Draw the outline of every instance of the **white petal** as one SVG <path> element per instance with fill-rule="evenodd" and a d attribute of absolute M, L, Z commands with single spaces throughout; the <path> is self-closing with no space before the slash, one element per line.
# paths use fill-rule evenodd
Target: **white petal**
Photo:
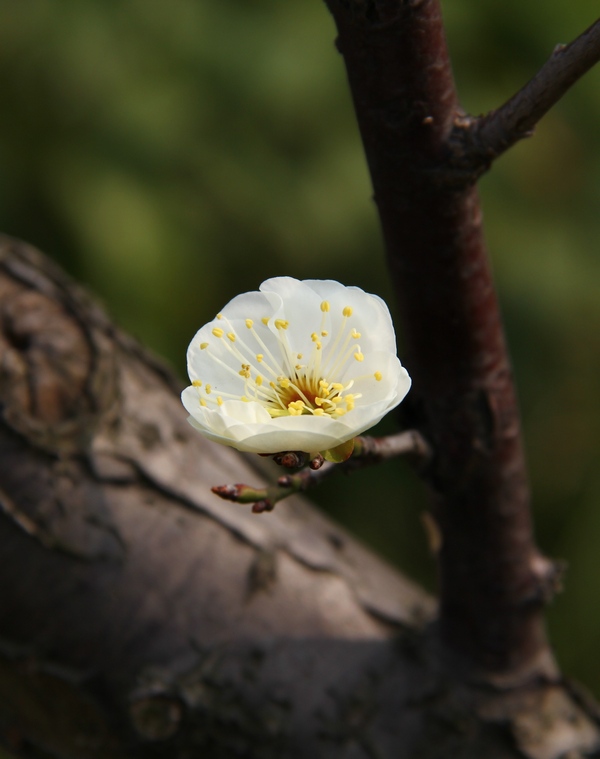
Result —
<path fill-rule="evenodd" d="M 315 332 L 320 332 L 323 313 L 320 306 L 323 299 L 303 282 L 289 277 L 281 277 L 268 280 L 261 285 L 261 291 L 280 299 L 280 306 L 275 312 L 270 327 L 274 334 L 278 334 L 274 319 L 284 319 L 290 324 L 281 338 L 286 338 L 291 351 L 294 355 L 300 353 L 306 357 L 313 349 L 313 343 L 310 336 Z"/>
<path fill-rule="evenodd" d="M 361 344 L 369 345 L 373 350 L 382 350 L 396 353 L 396 338 L 390 313 L 386 303 L 378 296 L 367 293 L 360 288 L 352 286 L 346 287 L 337 282 L 330 280 L 308 280 L 304 282 L 322 298 L 331 302 L 331 314 L 335 322 L 332 328 L 337 329 L 341 323 L 343 309 L 348 305 L 354 310 L 348 321 L 349 328 L 356 328 L 361 334 Z"/>

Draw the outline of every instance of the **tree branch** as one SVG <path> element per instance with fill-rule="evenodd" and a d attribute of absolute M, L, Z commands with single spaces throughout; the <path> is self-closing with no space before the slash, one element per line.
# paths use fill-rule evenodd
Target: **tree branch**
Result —
<path fill-rule="evenodd" d="M 393 435 L 378 438 L 367 436 L 360 436 L 354 439 L 354 451 L 350 458 L 342 463 L 323 462 L 322 456 L 310 462 L 311 466 L 295 473 L 281 476 L 276 483 L 263 488 L 254 488 L 245 484 L 213 486 L 211 491 L 225 500 L 240 503 L 253 503 L 252 511 L 257 514 L 272 511 L 277 503 L 293 494 L 303 492 L 319 484 L 335 472 L 349 473 L 357 469 L 402 456 L 410 457 L 416 463 L 423 465 L 431 458 L 431 448 L 420 433 L 414 429 Z M 291 469 L 299 461 L 304 462 L 304 457 L 293 452 L 274 456 L 278 464 L 288 459 L 293 463 Z"/>
<path fill-rule="evenodd" d="M 451 141 L 457 141 L 455 166 L 460 165 L 469 177 L 469 181 L 473 181 L 490 166 L 493 161 L 518 141 L 531 135 L 538 121 L 557 103 L 573 84 L 600 60 L 600 19 L 568 45 L 558 45 L 548 60 L 531 80 L 502 106 L 481 117 L 475 118 L 469 116 L 457 118 Z"/>
<path fill-rule="evenodd" d="M 440 632 L 443 649 L 475 667 L 514 677 L 533 672 L 555 671 L 545 636 L 542 610 L 547 582 L 536 569 L 543 565 L 533 539 L 528 487 L 512 375 L 481 227 L 481 213 L 475 188 L 465 183 L 452 187 L 440 180 L 452 172 L 447 146 L 459 109 L 437 0 L 409 3 L 398 0 L 326 0 L 338 28 L 338 47 L 344 58 L 382 226 L 391 274 L 402 316 L 402 327 L 408 352 L 405 363 L 415 381 L 407 402 L 402 405 L 405 427 L 416 428 L 430 441 L 436 454 L 426 473 L 433 495 L 432 509 L 443 539 L 439 553 L 440 595 Z"/>

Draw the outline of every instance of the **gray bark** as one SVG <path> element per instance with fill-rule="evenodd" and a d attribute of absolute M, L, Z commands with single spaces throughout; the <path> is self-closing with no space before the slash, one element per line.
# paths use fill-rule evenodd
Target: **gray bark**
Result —
<path fill-rule="evenodd" d="M 209 492 L 210 485 L 233 481 L 261 482 L 261 476 L 240 453 L 205 442 L 187 424 L 171 372 L 111 324 L 100 308 L 53 265 L 26 244 L 0 238 L 0 737 L 16 756 L 88 759 L 131 757 L 325 757 L 329 759 L 463 757 L 554 759 L 577 749 L 590 752 L 600 744 L 594 706 L 561 680 L 504 683 L 463 671 L 439 652 L 434 601 L 300 498 L 280 503 L 272 514 L 256 516 L 240 505 L 224 502 Z"/>

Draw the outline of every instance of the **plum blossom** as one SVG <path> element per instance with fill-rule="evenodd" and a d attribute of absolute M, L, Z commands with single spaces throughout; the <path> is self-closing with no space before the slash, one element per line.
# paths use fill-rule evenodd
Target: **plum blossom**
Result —
<path fill-rule="evenodd" d="M 333 280 L 297 280 L 287 276 L 266 280 L 257 291 L 242 294 L 231 300 L 215 318 L 196 333 L 187 351 L 187 366 L 191 384 L 182 392 L 182 402 L 189 414 L 189 422 L 208 439 L 244 451 L 267 454 L 289 451 L 301 451 L 312 454 L 337 447 L 372 427 L 401 402 L 410 388 L 411 379 L 397 357 L 395 335 L 388 307 L 382 299 L 357 287 L 347 287 Z"/>

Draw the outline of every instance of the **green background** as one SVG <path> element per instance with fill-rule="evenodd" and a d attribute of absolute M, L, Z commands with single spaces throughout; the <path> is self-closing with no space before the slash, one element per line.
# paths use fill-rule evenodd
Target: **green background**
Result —
<path fill-rule="evenodd" d="M 95 292 L 121 324 L 170 361 L 183 378 L 185 347 L 196 330 L 238 292 L 255 289 L 267 277 L 284 274 L 302 278 L 333 278 L 381 294 L 394 307 L 386 277 L 374 205 L 331 19 L 320 0 L 0 0 L 0 230 L 37 244 Z M 518 145 L 481 182 L 486 228 L 520 392 L 539 541 L 545 553 L 569 562 L 565 591 L 550 608 L 549 625 L 562 667 L 600 693 L 600 606 L 596 600 L 600 579 L 600 329 L 600 69 L 589 73 L 541 123 L 534 138 Z M 474 114 L 498 106 L 532 75 L 559 42 L 567 42 L 595 20 L 598 0 L 451 0 L 444 7 L 453 62 L 463 105 Z M 327 510 L 402 569 L 433 589 L 434 571 L 421 524 L 424 496 L 420 484 L 403 465 L 385 466 L 373 483 L 366 471 L 314 494 Z"/>

